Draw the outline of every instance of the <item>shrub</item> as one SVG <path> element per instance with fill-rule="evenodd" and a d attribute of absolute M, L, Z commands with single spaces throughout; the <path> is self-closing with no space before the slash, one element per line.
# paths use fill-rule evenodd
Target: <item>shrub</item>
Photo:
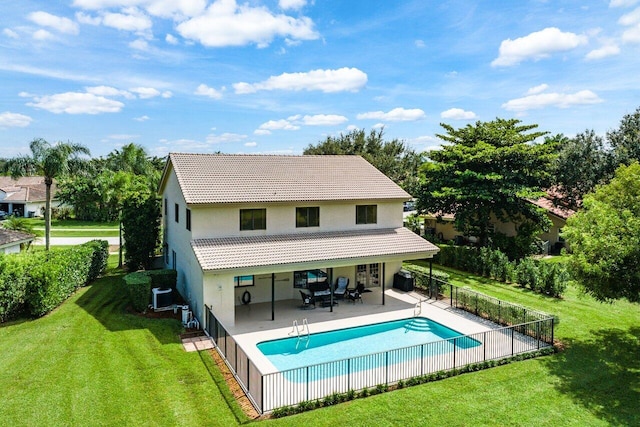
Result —
<path fill-rule="evenodd" d="M 25 302 L 28 276 L 25 271 L 25 263 L 21 261 L 22 257 L 18 255 L 6 256 L 8 255 L 0 255 L 0 322 L 4 322 L 16 316 L 24 307 Z"/>
<path fill-rule="evenodd" d="M 151 276 L 148 275 L 146 271 L 138 271 L 125 275 L 123 278 L 129 297 L 131 304 L 135 311 L 142 312 L 146 311 L 150 302 L 151 287 L 152 281 Z"/>
<path fill-rule="evenodd" d="M 170 288 L 176 291 L 177 275 L 177 271 L 172 269 L 161 269 L 157 270 L 148 270 L 144 272 L 151 278 L 151 282 L 152 288 L 158 287 L 163 288 Z"/>
<path fill-rule="evenodd" d="M 92 240 L 82 245 L 92 249 L 93 253 L 88 278 L 88 283 L 99 277 L 106 269 L 109 255 L 109 243 L 105 240 Z"/>

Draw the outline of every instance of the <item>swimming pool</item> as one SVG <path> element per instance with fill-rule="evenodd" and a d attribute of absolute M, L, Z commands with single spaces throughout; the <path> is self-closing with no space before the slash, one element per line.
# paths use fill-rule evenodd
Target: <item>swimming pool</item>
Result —
<path fill-rule="evenodd" d="M 356 360 L 349 367 L 350 371 L 370 368 L 372 361 L 357 363 L 364 356 L 376 353 L 381 354 L 389 352 L 390 356 L 374 358 L 374 364 L 394 364 L 424 356 L 424 352 L 417 351 L 421 345 L 441 341 L 429 346 L 429 355 L 442 354 L 453 350 L 453 341 L 442 341 L 462 336 L 462 334 L 441 324 L 424 317 L 411 318 L 351 328 L 311 334 L 307 340 L 299 341 L 298 337 L 285 338 L 258 343 L 257 347 L 277 369 L 281 371 L 347 359 Z M 459 348 L 471 348 L 481 344 L 476 340 L 466 337 L 455 340 L 455 346 Z M 318 371 L 313 375 L 318 379 L 329 375 Z M 416 351 L 393 351 L 413 346 Z M 332 376 L 340 373 L 333 372 Z"/>

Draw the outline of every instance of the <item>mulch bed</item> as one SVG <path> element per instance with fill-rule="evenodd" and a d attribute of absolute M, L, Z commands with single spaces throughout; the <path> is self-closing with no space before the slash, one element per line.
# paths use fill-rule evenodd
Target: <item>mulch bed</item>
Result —
<path fill-rule="evenodd" d="M 249 400 L 241 387 L 216 349 L 215 348 L 208 351 L 220 370 L 230 390 L 234 397 L 238 402 L 241 408 L 247 417 L 251 419 L 255 419 L 260 418 L 260 416 Z M 269 418 L 265 416 L 261 418 Z"/>

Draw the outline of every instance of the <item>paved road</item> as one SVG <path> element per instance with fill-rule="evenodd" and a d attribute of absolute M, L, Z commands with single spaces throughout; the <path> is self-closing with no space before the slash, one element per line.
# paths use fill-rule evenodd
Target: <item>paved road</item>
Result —
<path fill-rule="evenodd" d="M 119 245 L 119 237 L 50 237 L 50 245 L 77 245 L 93 240 L 107 240 L 109 243 L 109 245 Z M 39 245 L 45 245 L 45 237 L 38 237 L 32 244 Z"/>

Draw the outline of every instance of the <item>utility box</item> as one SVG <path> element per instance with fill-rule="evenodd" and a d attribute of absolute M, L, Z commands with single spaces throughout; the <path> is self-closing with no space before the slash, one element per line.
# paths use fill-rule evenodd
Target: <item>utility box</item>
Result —
<path fill-rule="evenodd" d="M 166 309 L 172 309 L 172 288 L 152 288 L 153 300 L 153 307 L 154 311 Z"/>
<path fill-rule="evenodd" d="M 408 291 L 413 291 L 414 287 L 414 279 L 409 271 L 405 270 L 401 270 L 394 275 L 393 287 L 400 290 L 407 292 Z"/>

